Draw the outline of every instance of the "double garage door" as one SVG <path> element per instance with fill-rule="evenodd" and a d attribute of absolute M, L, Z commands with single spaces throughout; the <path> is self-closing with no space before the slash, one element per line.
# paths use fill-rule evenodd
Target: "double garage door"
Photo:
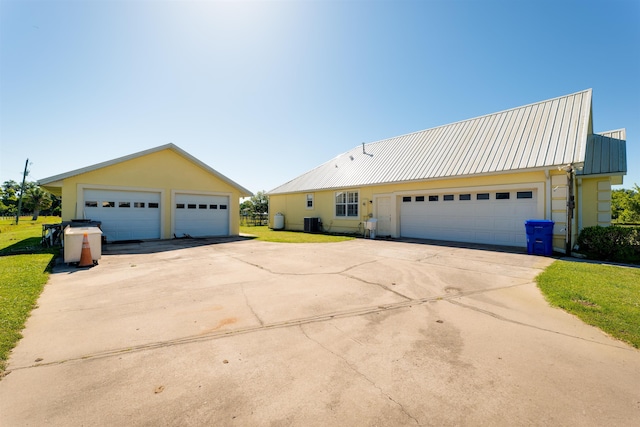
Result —
<path fill-rule="evenodd" d="M 522 190 L 469 192 L 430 194 L 419 194 L 400 197 L 400 236 L 417 238 L 526 247 L 525 220 L 538 218 L 537 190 L 523 189 Z"/>
<path fill-rule="evenodd" d="M 108 241 L 119 241 L 149 239 L 161 239 L 162 221 L 161 193 L 157 192 L 100 190 L 85 189 L 84 194 L 84 217 L 102 222 L 102 230 Z M 192 237 L 205 236 L 220 236 L 229 234 L 229 198 L 225 196 L 217 196 L 182 194 L 176 194 L 172 214 L 174 218 L 174 233 L 178 238 L 187 235 Z"/>

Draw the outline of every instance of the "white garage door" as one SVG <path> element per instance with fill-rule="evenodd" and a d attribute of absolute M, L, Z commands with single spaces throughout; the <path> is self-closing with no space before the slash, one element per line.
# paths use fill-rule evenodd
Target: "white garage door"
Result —
<path fill-rule="evenodd" d="M 92 190 L 86 189 L 84 193 L 84 208 L 85 218 L 102 222 L 101 228 L 108 241 L 114 241 L 148 239 L 159 239 L 161 227 L 160 204 L 160 193 L 152 192 L 119 191 L 105 190 Z"/>
<path fill-rule="evenodd" d="M 223 196 L 198 195 L 188 194 L 176 194 L 174 210 L 175 220 L 175 236 L 180 237 L 187 235 L 192 237 L 213 236 L 225 236 L 229 235 L 229 196 Z"/>
<path fill-rule="evenodd" d="M 405 196 L 400 198 L 400 222 L 401 236 L 408 237 L 440 240 L 526 247 L 525 220 L 537 218 L 537 190 L 524 189 L 507 191 L 487 191 L 472 193 L 445 193 Z"/>

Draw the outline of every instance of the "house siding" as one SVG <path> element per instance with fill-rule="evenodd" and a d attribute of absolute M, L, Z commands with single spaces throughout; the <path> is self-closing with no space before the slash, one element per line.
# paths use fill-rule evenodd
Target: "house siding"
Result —
<path fill-rule="evenodd" d="M 599 178 L 583 179 L 581 183 L 581 187 L 583 208 L 584 215 L 581 222 L 581 228 L 593 226 L 609 226 L 611 223 L 611 180 L 607 177 L 597 177 Z"/>

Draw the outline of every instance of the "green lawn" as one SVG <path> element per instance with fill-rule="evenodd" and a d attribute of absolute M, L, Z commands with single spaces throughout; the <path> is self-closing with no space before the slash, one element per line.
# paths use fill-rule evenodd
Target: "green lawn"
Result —
<path fill-rule="evenodd" d="M 614 337 L 640 348 L 640 269 L 567 261 L 557 261 L 537 277 L 538 286 L 551 304 L 561 308 L 575 315 L 586 323 L 597 327 Z"/>
<path fill-rule="evenodd" d="M 43 249 L 40 244 L 42 224 L 59 222 L 61 218 L 51 217 L 42 217 L 33 222 L 30 218 L 22 218 L 17 226 L 14 220 L 0 220 L 0 378 L 6 367 L 6 361 L 10 351 L 21 337 L 20 333 L 44 286 L 48 279 L 48 270 L 51 263 L 58 253 L 57 249 Z M 34 253 L 13 255 L 14 252 L 23 253 L 28 251 Z"/>
<path fill-rule="evenodd" d="M 240 233 L 255 236 L 258 240 L 283 243 L 325 243 L 345 241 L 355 239 L 351 236 L 333 235 L 319 234 L 279 230 L 281 231 L 272 230 L 265 226 L 240 226 Z"/>

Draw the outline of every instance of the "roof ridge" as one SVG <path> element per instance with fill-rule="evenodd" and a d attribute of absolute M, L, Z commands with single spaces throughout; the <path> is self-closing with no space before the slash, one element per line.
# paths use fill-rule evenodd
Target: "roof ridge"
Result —
<path fill-rule="evenodd" d="M 471 121 L 506 113 L 550 102 L 574 96 L 585 93 L 592 92 L 592 87 L 584 90 L 544 100 L 502 110 L 466 119 L 460 120 L 437 126 L 390 137 L 370 142 L 371 143 L 365 143 L 365 145 L 383 142 L 391 139 L 404 137 L 437 129 L 453 125 Z M 342 154 L 350 152 L 350 150 Z"/>

